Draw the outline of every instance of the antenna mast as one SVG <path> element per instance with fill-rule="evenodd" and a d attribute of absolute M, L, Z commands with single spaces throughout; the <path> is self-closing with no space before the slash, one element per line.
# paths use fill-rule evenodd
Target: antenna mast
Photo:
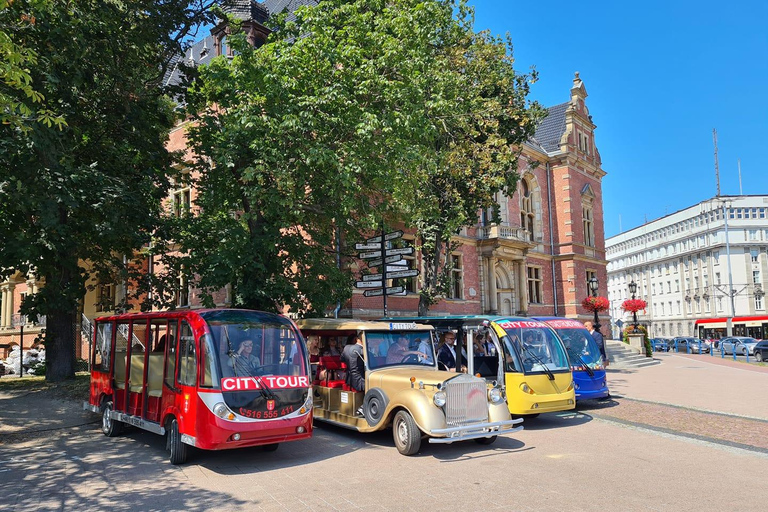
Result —
<path fill-rule="evenodd" d="M 717 134 L 716 129 L 713 129 L 714 153 L 715 170 L 716 174 L 717 192 L 717 197 L 721 196 L 720 191 L 720 183 L 719 174 L 718 159 L 717 138 Z"/>
<path fill-rule="evenodd" d="M 740 196 L 741 195 L 743 195 L 742 184 L 741 170 L 740 163 L 740 159 L 737 160 L 738 165 L 739 185 Z"/>

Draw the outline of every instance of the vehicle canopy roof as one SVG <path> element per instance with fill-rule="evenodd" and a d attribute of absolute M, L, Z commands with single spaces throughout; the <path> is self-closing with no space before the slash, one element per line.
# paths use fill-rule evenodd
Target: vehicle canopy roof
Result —
<path fill-rule="evenodd" d="M 424 330 L 431 331 L 435 327 L 425 324 L 420 324 L 410 321 L 406 321 L 398 318 L 391 321 L 372 321 L 352 319 L 315 318 L 297 320 L 296 323 L 300 330 L 315 331 L 385 331 L 408 330 Z"/>
<path fill-rule="evenodd" d="M 387 318 L 383 321 L 418 322 L 427 322 L 435 327 L 442 328 L 454 327 L 458 325 L 473 324 L 485 321 L 493 322 L 510 321 L 529 321 L 533 319 L 526 317 L 495 315 L 445 315 L 442 316 L 406 317 Z"/>

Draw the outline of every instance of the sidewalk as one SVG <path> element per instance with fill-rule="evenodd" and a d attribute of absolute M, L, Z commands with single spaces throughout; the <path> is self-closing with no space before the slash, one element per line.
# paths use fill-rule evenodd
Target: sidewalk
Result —
<path fill-rule="evenodd" d="M 608 384 L 612 394 L 650 402 L 673 405 L 705 411 L 768 420 L 768 371 L 768 367 L 762 367 L 706 355 L 693 355 L 674 353 L 654 353 L 654 358 L 659 359 L 661 364 L 636 370 L 627 369 L 613 370 L 608 366 Z"/>
<path fill-rule="evenodd" d="M 0 444 L 17 441 L 21 438 L 55 432 L 65 432 L 71 429 L 100 422 L 99 416 L 82 409 L 82 403 L 51 397 L 46 392 L 34 391 L 15 391 L 0 391 Z"/>

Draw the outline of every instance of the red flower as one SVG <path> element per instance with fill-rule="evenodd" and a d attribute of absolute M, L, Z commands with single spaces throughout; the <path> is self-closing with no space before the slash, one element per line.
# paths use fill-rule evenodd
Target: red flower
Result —
<path fill-rule="evenodd" d="M 603 297 L 590 297 L 585 298 L 582 302 L 582 307 L 590 311 L 597 312 L 604 311 L 609 309 L 609 302 L 607 298 Z"/>
<path fill-rule="evenodd" d="M 628 299 L 622 303 L 621 307 L 624 311 L 631 312 L 636 312 L 641 310 L 645 310 L 647 307 L 647 302 L 641 299 Z"/>

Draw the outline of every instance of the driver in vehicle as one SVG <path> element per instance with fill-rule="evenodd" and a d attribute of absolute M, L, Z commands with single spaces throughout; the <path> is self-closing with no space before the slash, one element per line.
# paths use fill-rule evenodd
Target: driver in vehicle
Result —
<path fill-rule="evenodd" d="M 400 336 L 396 342 L 390 346 L 387 353 L 386 364 L 394 364 L 403 362 L 408 355 L 414 355 L 426 359 L 428 355 L 417 350 L 408 350 L 408 339 L 404 336 Z"/>
<path fill-rule="evenodd" d="M 254 374 L 255 369 L 260 366 L 260 361 L 258 357 L 252 354 L 253 348 L 253 341 L 250 339 L 245 339 L 240 344 L 237 350 L 227 362 L 228 366 L 232 368 L 236 376 L 246 376 Z"/>

